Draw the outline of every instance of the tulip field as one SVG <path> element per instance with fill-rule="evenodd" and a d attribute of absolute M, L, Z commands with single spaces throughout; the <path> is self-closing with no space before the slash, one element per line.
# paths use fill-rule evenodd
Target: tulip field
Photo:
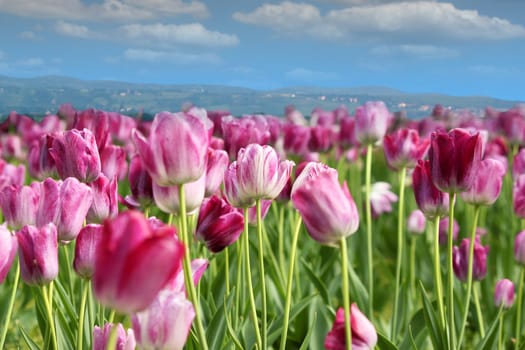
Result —
<path fill-rule="evenodd" d="M 524 289 L 525 277 L 525 147 L 525 106 L 500 111 L 488 107 L 482 115 L 435 106 L 430 116 L 417 120 L 398 118 L 381 102 L 368 102 L 351 111 L 342 106 L 332 111 L 314 109 L 308 118 L 291 106 L 285 109 L 284 116 L 256 115 L 231 116 L 229 112 L 186 106 L 182 112 L 159 112 L 150 120 L 95 109 L 79 110 L 65 103 L 55 113 L 36 119 L 12 111 L 0 125 L 0 320 L 0 349 L 170 349 L 214 350 L 229 349 L 382 349 L 525 349 Z"/>

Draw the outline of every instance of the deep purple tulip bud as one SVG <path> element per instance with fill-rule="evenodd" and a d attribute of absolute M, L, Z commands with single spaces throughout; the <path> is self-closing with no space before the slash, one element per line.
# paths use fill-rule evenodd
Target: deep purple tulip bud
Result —
<path fill-rule="evenodd" d="M 67 242 L 76 238 L 80 231 L 93 200 L 92 190 L 86 184 L 79 182 L 75 177 L 71 177 L 63 181 L 58 181 L 48 178 L 41 183 L 41 194 L 36 219 L 37 226 L 41 226 L 49 223 L 54 223 L 57 229 L 59 241 Z"/>
<path fill-rule="evenodd" d="M 525 265 L 525 231 L 520 231 L 515 238 L 514 249 L 514 255 L 516 262 L 517 262 L 522 265 Z"/>
<path fill-rule="evenodd" d="M 356 205 L 348 189 L 346 182 L 341 186 L 338 181 L 338 175 L 337 171 L 323 164 L 311 162 L 307 164 L 303 171 L 298 176 L 292 188 L 291 199 L 294 206 L 299 212 L 311 237 L 322 244 L 335 245 L 342 239 L 356 232 L 359 225 L 359 217 Z"/>
<path fill-rule="evenodd" d="M 106 220 L 103 227 L 103 238 L 97 250 L 93 280 L 93 286 L 94 294 L 101 303 L 123 313 L 133 313 L 143 310 L 151 304 L 160 290 L 173 278 L 181 267 L 183 255 L 185 250 L 184 245 L 178 241 L 174 227 L 169 226 L 159 227 L 149 222 L 142 213 L 135 211 L 125 211 L 112 220 Z"/>
<path fill-rule="evenodd" d="M 95 326 L 93 330 L 93 345 L 92 350 L 112 350 L 114 349 L 107 349 L 107 344 L 109 339 L 112 332 L 112 328 L 116 326 L 117 328 L 117 338 L 115 350 L 135 350 L 136 346 L 136 341 L 134 333 L 132 329 L 125 330 L 122 324 L 118 323 L 117 325 L 106 323 L 102 329 L 98 326 Z"/>
<path fill-rule="evenodd" d="M 380 101 L 375 102 L 367 102 L 363 105 L 357 108 L 355 112 L 355 124 L 354 131 L 357 141 L 363 144 L 374 144 L 385 136 L 391 115 L 384 103 Z"/>
<path fill-rule="evenodd" d="M 183 113 L 177 113 L 161 112 L 155 116 L 151 129 L 151 134 L 147 140 L 137 131 L 132 131 L 132 138 L 145 167 L 154 181 L 161 186 L 176 185 L 196 181 L 206 172 L 206 159 L 209 141 L 208 132 L 204 124 L 199 118 Z"/>
<path fill-rule="evenodd" d="M 456 276 L 460 281 L 465 282 L 468 276 L 468 263 L 470 240 L 468 239 L 463 239 L 460 246 L 461 247 L 453 246 L 453 269 Z M 486 276 L 487 270 L 487 257 L 489 250 L 489 246 L 481 246 L 480 239 L 477 235 L 474 245 L 473 268 L 472 272 L 473 280 L 480 281 Z"/>
<path fill-rule="evenodd" d="M 153 182 L 153 194 L 156 205 L 164 212 L 174 214 L 180 214 L 179 190 L 179 186 L 160 186 Z M 206 181 L 204 173 L 197 181 L 184 184 L 184 189 L 186 209 L 188 214 L 193 214 L 198 210 L 204 198 Z"/>
<path fill-rule="evenodd" d="M 384 151 L 386 160 L 389 167 L 397 171 L 398 171 L 405 167 L 408 168 L 414 168 L 419 160 L 424 158 L 428 150 L 430 144 L 430 140 L 426 138 L 421 140 L 417 131 L 412 129 L 403 128 L 385 136 L 384 139 Z"/>
<path fill-rule="evenodd" d="M 428 219 L 432 219 L 438 216 L 443 216 L 448 215 L 449 205 L 449 194 L 441 191 L 433 184 L 429 161 L 424 161 L 420 160 L 413 173 L 412 180 L 415 198 L 418 206 Z"/>
<path fill-rule="evenodd" d="M 391 185 L 386 182 L 377 182 L 371 185 L 370 201 L 371 203 L 372 216 L 375 218 L 379 217 L 382 213 L 388 213 L 392 211 L 392 204 L 398 201 L 397 195 L 390 191 Z"/>
<path fill-rule="evenodd" d="M 43 285 L 55 279 L 58 275 L 58 248 L 57 231 L 55 225 L 51 223 L 39 228 L 31 225 L 27 225 L 17 232 L 17 236 L 19 249 L 21 276 L 24 282 L 29 285 Z"/>
<path fill-rule="evenodd" d="M 256 144 L 250 144 L 244 149 L 240 149 L 237 159 L 237 176 L 239 184 L 240 195 L 246 198 L 257 199 L 273 199 L 277 197 L 284 187 L 290 176 L 294 163 L 288 160 L 280 161 L 279 157 L 276 152 L 272 147 L 267 145 L 263 146 Z"/>
<path fill-rule="evenodd" d="M 517 177 L 514 182 L 513 187 L 513 207 L 515 215 L 521 218 L 525 218 L 525 174 Z"/>
<path fill-rule="evenodd" d="M 84 278 L 91 278 L 93 274 L 95 266 L 96 251 L 103 238 L 103 226 L 98 224 L 89 224 L 82 228 L 75 242 L 75 255 L 73 263 L 73 268 L 78 275 Z"/>
<path fill-rule="evenodd" d="M 118 186 L 117 178 L 115 177 L 110 180 L 102 174 L 89 185 L 92 191 L 92 202 L 87 213 L 87 221 L 90 223 L 99 223 L 108 218 L 112 218 L 116 216 L 118 212 L 118 190 L 117 186 Z"/>
<path fill-rule="evenodd" d="M 52 146 L 49 150 L 51 156 L 54 160 L 59 177 L 65 179 L 69 177 L 74 177 L 83 182 L 88 183 L 96 179 L 99 175 L 101 171 L 101 165 L 99 153 L 94 135 L 90 130 L 86 129 L 81 130 L 73 129 L 65 132 L 63 135 L 58 135 L 53 141 Z"/>
<path fill-rule="evenodd" d="M 407 220 L 407 231 L 412 234 L 417 235 L 424 233 L 426 224 L 426 219 L 424 214 L 421 210 L 417 209 L 413 211 L 412 211 Z"/>
<path fill-rule="evenodd" d="M 441 132 L 434 132 L 431 136 L 431 145 L 429 153 L 430 166 L 432 174 L 433 181 L 437 188 L 444 192 L 463 192 L 468 190 L 473 186 L 475 174 L 478 172 L 482 156 L 482 139 L 479 133 L 471 134 L 466 130 L 462 129 L 453 129 L 449 133 Z"/>
<path fill-rule="evenodd" d="M 132 198 L 137 202 L 143 206 L 148 206 L 153 200 L 152 178 L 151 177 L 144 166 L 140 156 L 136 155 L 130 160 L 130 167 L 128 177 Z"/>
<path fill-rule="evenodd" d="M 378 338 L 377 333 L 373 325 L 359 309 L 355 303 L 353 303 L 350 310 L 351 324 L 352 348 L 359 350 L 371 350 L 375 348 Z M 346 349 L 345 320 L 345 313 L 343 308 L 339 308 L 336 314 L 336 318 L 331 330 L 327 335 L 324 342 L 325 349 L 330 350 L 342 350 Z"/>
<path fill-rule="evenodd" d="M 112 178 L 117 176 L 118 180 L 124 179 L 127 173 L 127 169 L 126 152 L 122 147 L 109 144 L 111 145 L 106 146 L 100 155 L 101 161 L 101 170 L 104 175 L 108 178 Z"/>
<path fill-rule="evenodd" d="M 439 223 L 439 244 L 444 245 L 446 245 L 448 241 L 448 233 L 449 219 L 450 218 L 446 217 L 442 219 L 441 219 Z M 454 218 L 452 231 L 453 241 L 457 240 L 460 228 L 458 223 Z"/>
<path fill-rule="evenodd" d="M 206 173 L 206 179 L 205 196 L 210 196 L 218 192 L 223 181 L 225 172 L 229 164 L 229 159 L 228 155 L 225 151 L 221 150 L 217 150 L 210 148 L 208 150 L 208 159 Z"/>
<path fill-rule="evenodd" d="M 237 240 L 244 228 L 244 220 L 243 215 L 235 208 L 231 206 L 224 200 L 216 196 L 205 199 L 201 205 L 195 234 L 197 239 L 205 243 L 209 250 L 215 254 L 232 244 Z"/>
<path fill-rule="evenodd" d="M 501 191 L 503 180 L 505 173 L 505 166 L 499 160 L 493 159 L 485 159 L 480 162 L 478 170 L 474 176 L 473 186 L 466 192 L 461 193 L 461 198 L 466 202 L 471 204 L 488 206 L 493 204 L 497 199 Z"/>
<path fill-rule="evenodd" d="M 500 279 L 496 284 L 494 296 L 494 302 L 496 307 L 502 306 L 507 309 L 512 307 L 515 299 L 515 295 L 514 284 L 511 280 L 507 279 Z"/>
<path fill-rule="evenodd" d="M 0 225 L 0 285 L 4 281 L 9 271 L 17 251 L 18 247 L 17 239 L 7 228 L 6 223 Z"/>
<path fill-rule="evenodd" d="M 40 194 L 40 186 L 38 183 L 34 183 L 29 186 L 10 186 L 3 189 L 0 193 L 0 206 L 5 220 L 10 228 L 16 231 L 20 229 L 25 225 L 31 225 L 35 224 Z"/>

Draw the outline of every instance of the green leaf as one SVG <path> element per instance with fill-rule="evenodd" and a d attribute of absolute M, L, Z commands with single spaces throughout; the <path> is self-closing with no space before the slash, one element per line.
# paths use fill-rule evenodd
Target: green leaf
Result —
<path fill-rule="evenodd" d="M 30 350 L 40 350 L 40 349 L 36 343 L 32 340 L 30 335 L 28 334 L 24 328 L 20 326 L 19 328 L 23 338 Z"/>
<path fill-rule="evenodd" d="M 306 273 L 310 280 L 315 286 L 324 302 L 327 304 L 330 304 L 330 299 L 328 291 L 326 286 L 322 280 L 318 277 L 318 273 L 314 272 L 307 262 L 302 258 L 301 257 L 301 262 L 302 264 L 305 268 Z"/>
<path fill-rule="evenodd" d="M 317 319 L 317 313 L 314 313 L 314 314 L 311 326 L 309 328 L 307 333 L 299 350 L 305 350 L 309 349 L 310 344 L 310 340 L 312 336 L 313 332 L 314 328 L 315 330 L 315 326 Z"/>
<path fill-rule="evenodd" d="M 226 313 L 231 311 L 231 305 L 235 295 L 234 293 L 230 293 L 230 294 L 224 301 L 222 307 L 219 307 L 216 312 L 208 326 L 206 333 L 210 349 L 219 349 L 223 343 L 224 337 L 226 330 Z"/>
<path fill-rule="evenodd" d="M 354 269 L 352 264 L 349 264 L 348 268 L 349 272 L 350 282 L 349 280 L 351 296 L 356 302 L 361 309 L 365 309 L 368 304 L 369 295 L 368 290 L 364 285 L 361 280 L 356 273 Z"/>
<path fill-rule="evenodd" d="M 484 338 L 482 339 L 480 343 L 476 348 L 476 349 L 483 350 L 489 350 L 494 348 L 494 344 L 497 338 L 499 320 L 502 313 L 503 312 L 501 308 L 500 309 L 497 315 L 494 319 Z"/>
<path fill-rule="evenodd" d="M 398 347 L 390 341 L 387 337 L 380 333 L 377 333 L 378 337 L 378 339 L 377 346 L 382 350 L 398 350 Z"/>
<path fill-rule="evenodd" d="M 428 334 L 428 329 L 425 322 L 424 309 L 422 308 L 415 313 L 410 322 L 408 326 L 408 330 L 407 334 L 398 348 L 405 350 L 412 349 L 417 349 L 422 348 L 426 338 Z"/>
<path fill-rule="evenodd" d="M 443 342 L 446 338 L 444 331 L 440 330 L 439 322 L 434 307 L 428 298 L 427 294 L 421 281 L 420 280 L 419 285 L 422 297 L 425 322 L 429 330 L 431 338 L 433 344 L 435 349 L 445 349 Z"/>

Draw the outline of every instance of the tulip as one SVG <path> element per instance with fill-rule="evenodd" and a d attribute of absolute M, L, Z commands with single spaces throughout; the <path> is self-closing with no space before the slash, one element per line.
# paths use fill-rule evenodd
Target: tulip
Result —
<path fill-rule="evenodd" d="M 311 135 L 310 128 L 306 126 L 302 125 L 290 124 L 285 124 L 283 127 L 283 139 L 284 143 L 283 145 L 285 152 L 290 154 L 299 156 L 303 156 L 308 153 L 308 146 Z"/>
<path fill-rule="evenodd" d="M 51 222 L 56 226 L 59 240 L 65 242 L 75 239 L 79 233 L 93 200 L 92 190 L 85 184 L 80 182 L 75 178 L 71 177 L 63 181 L 58 181 L 48 178 L 41 183 L 40 195 L 40 199 L 36 216 L 36 225 L 41 226 Z"/>
<path fill-rule="evenodd" d="M 419 160 L 424 158 L 428 150 L 430 142 L 427 138 L 420 140 L 418 132 L 416 130 L 403 128 L 398 130 L 391 134 L 386 135 L 384 138 L 384 151 L 386 160 L 389 167 L 397 171 L 401 170 L 403 168 L 414 168 Z"/>
<path fill-rule="evenodd" d="M 483 159 L 480 163 L 478 171 L 474 176 L 473 186 L 468 191 L 461 194 L 461 197 L 465 202 L 476 205 L 492 205 L 498 197 L 501 191 L 505 169 L 504 164 L 497 160 L 493 159 Z"/>
<path fill-rule="evenodd" d="M 513 207 L 515 215 L 521 218 L 525 218 L 525 175 L 519 175 L 515 180 L 513 186 Z"/>
<path fill-rule="evenodd" d="M 522 111 L 518 108 L 513 108 L 506 111 L 500 113 L 498 117 L 498 123 L 504 134 L 510 143 L 515 144 L 522 144 L 525 139 L 525 117 Z"/>
<path fill-rule="evenodd" d="M 96 179 L 99 175 L 101 171 L 101 165 L 99 151 L 96 142 L 95 137 L 91 131 L 87 129 L 80 130 L 73 129 L 56 136 L 53 141 L 49 152 L 55 163 L 58 174 L 63 180 L 69 177 L 76 177 L 79 181 L 88 183 Z"/>
<path fill-rule="evenodd" d="M 104 149 L 100 154 L 101 162 L 101 170 L 104 175 L 108 178 L 113 178 L 115 175 L 120 180 L 124 179 L 127 173 L 126 151 L 122 147 L 113 145 L 107 145 Z"/>
<path fill-rule="evenodd" d="M 1 138 L 0 148 L 2 152 L 2 158 L 6 159 L 10 159 L 23 160 L 26 158 L 26 153 L 25 149 L 22 145 L 22 140 L 20 136 L 16 134 L 4 134 Z"/>
<path fill-rule="evenodd" d="M 359 309 L 354 302 L 351 306 L 350 318 L 351 316 L 352 349 L 361 350 L 371 350 L 376 346 L 378 339 L 377 333 L 373 325 Z M 346 350 L 346 340 L 344 326 L 345 315 L 343 308 L 339 308 L 336 314 L 336 318 L 332 328 L 326 337 L 324 343 L 325 348 L 329 350 Z"/>
<path fill-rule="evenodd" d="M 468 190 L 473 186 L 475 174 L 479 171 L 479 165 L 481 161 L 482 153 L 482 140 L 480 134 L 478 133 L 472 135 L 467 131 L 463 129 L 453 129 L 448 134 L 444 132 L 434 132 L 431 136 L 431 147 L 429 153 L 430 166 L 432 173 L 432 179 L 437 188 L 444 192 L 463 192 Z"/>
<path fill-rule="evenodd" d="M 417 204 L 419 208 L 425 215 L 429 219 L 433 219 L 438 216 L 444 216 L 448 214 L 449 206 L 449 197 L 448 193 L 442 192 L 433 184 L 429 161 L 422 161 L 420 160 L 413 173 L 412 178 L 414 193 Z"/>
<path fill-rule="evenodd" d="M 128 178 L 131 193 L 131 197 L 142 206 L 148 206 L 153 200 L 152 178 L 151 177 L 144 166 L 140 156 L 136 155 L 131 158 L 130 162 Z"/>
<path fill-rule="evenodd" d="M 175 228 L 169 226 L 161 227 L 150 224 L 140 212 L 134 211 L 125 211 L 112 220 L 106 220 L 103 227 L 103 239 L 98 248 L 95 261 L 95 270 L 93 276 L 93 289 L 96 297 L 101 303 L 124 313 L 133 313 L 143 310 L 151 304 L 157 294 L 175 275 L 181 267 L 182 259 L 185 249 L 183 244 L 177 240 Z"/>
<path fill-rule="evenodd" d="M 468 272 L 468 260 L 470 241 L 469 239 L 463 239 L 459 248 L 456 245 L 453 250 L 453 269 L 456 276 L 460 281 L 464 282 L 467 280 Z M 481 245 L 479 237 L 476 237 L 474 244 L 473 269 L 472 272 L 473 280 L 481 280 L 486 276 L 487 270 L 487 257 L 490 247 Z"/>
<path fill-rule="evenodd" d="M 244 227 L 244 219 L 243 214 L 231 206 L 225 200 L 213 195 L 210 199 L 205 199 L 201 205 L 195 234 L 197 239 L 204 242 L 211 252 L 217 253 L 235 242 L 239 237 Z"/>
<path fill-rule="evenodd" d="M 399 197 L 390 191 L 391 185 L 386 182 L 377 182 L 372 185 L 370 195 L 371 207 L 372 211 L 372 215 L 375 219 L 384 213 L 388 213 L 392 211 L 392 203 L 397 202 Z"/>
<path fill-rule="evenodd" d="M 49 135 L 42 136 L 38 141 L 33 142 L 29 152 L 28 159 L 28 168 L 30 175 L 36 178 L 42 179 L 56 175 L 56 169 L 55 162 L 49 151 L 52 146 L 52 144 L 55 136 L 47 134 Z"/>
<path fill-rule="evenodd" d="M 5 220 L 10 228 L 14 230 L 19 230 L 25 225 L 31 225 L 35 224 L 38 205 L 40 194 L 40 187 L 38 183 L 34 183 L 29 186 L 10 186 L 3 189 L 0 193 L 0 206 Z"/>
<path fill-rule="evenodd" d="M 269 129 L 268 123 L 263 119 L 254 118 L 250 116 L 245 116 L 241 118 L 230 117 L 222 117 L 222 130 L 224 142 L 224 148 L 228 153 L 230 158 L 232 159 L 236 157 L 240 149 L 246 147 L 250 144 L 255 143 L 262 145 L 268 144 L 271 136 Z"/>
<path fill-rule="evenodd" d="M 426 223 L 426 219 L 423 212 L 421 210 L 415 209 L 417 210 L 412 211 L 407 220 L 407 230 L 411 233 L 417 235 L 424 233 Z"/>
<path fill-rule="evenodd" d="M 206 171 L 206 159 L 209 141 L 208 132 L 204 124 L 199 118 L 183 113 L 172 114 L 168 112 L 161 112 L 155 116 L 151 129 L 151 133 L 147 141 L 136 129 L 132 133 L 132 138 L 145 167 L 150 174 L 154 182 L 161 186 L 170 186 L 197 181 Z"/>
<path fill-rule="evenodd" d="M 517 263 L 522 264 L 520 265 L 525 265 L 525 231 L 520 231 L 515 238 L 514 249 L 514 257 Z"/>
<path fill-rule="evenodd" d="M 91 108 L 77 113 L 73 127 L 73 129 L 81 130 L 86 129 L 90 130 L 94 136 L 98 150 L 102 152 L 110 140 L 109 136 L 110 120 L 109 115 L 107 112 L 100 110 L 95 110 Z"/>
<path fill-rule="evenodd" d="M 325 152 L 331 149 L 335 138 L 335 134 L 330 127 L 319 125 L 310 127 L 310 136 L 308 144 L 308 149 L 313 152 Z"/>
<path fill-rule="evenodd" d="M 0 192 L 5 188 L 12 185 L 20 187 L 24 185 L 25 179 L 25 165 L 21 164 L 17 166 L 7 163 L 4 160 L 0 159 Z"/>
<path fill-rule="evenodd" d="M 221 150 L 217 150 L 210 148 L 208 150 L 208 159 L 206 171 L 206 178 L 205 195 L 210 196 L 217 193 L 224 179 L 224 175 L 227 168 L 229 164 L 229 160 L 228 155 L 225 151 Z"/>
<path fill-rule="evenodd" d="M 339 141 L 342 147 L 349 148 L 358 144 L 355 138 L 355 130 L 354 132 L 355 124 L 355 118 L 347 116 L 340 120 Z"/>
<path fill-rule="evenodd" d="M 102 174 L 95 181 L 90 184 L 93 199 L 90 207 L 87 213 L 87 221 L 91 223 L 99 223 L 108 218 L 112 218 L 116 216 L 118 212 L 118 204 L 117 200 L 118 192 L 118 187 L 117 178 L 114 176 L 111 180 Z"/>
<path fill-rule="evenodd" d="M 450 218 L 446 217 L 442 219 L 441 219 L 439 223 L 439 244 L 445 244 L 447 243 L 448 233 L 449 219 Z M 454 219 L 453 224 L 453 232 L 452 234 L 453 240 L 456 240 L 458 236 L 459 232 L 459 226 L 458 222 Z"/>
<path fill-rule="evenodd" d="M 342 186 L 339 184 L 337 171 L 323 164 L 314 162 L 308 164 L 296 179 L 292 189 L 291 197 L 292 203 L 301 215 L 308 232 L 313 239 L 323 244 L 332 245 L 337 245 L 339 240 L 356 232 L 359 225 L 359 218 L 357 208 L 345 182 Z"/>
<path fill-rule="evenodd" d="M 98 327 L 100 326 L 95 326 L 93 330 L 93 350 L 134 350 L 136 347 L 136 342 L 134 333 L 132 329 L 125 330 L 122 324 L 119 323 L 115 325 L 110 323 L 106 323 L 103 328 Z M 115 349 L 107 349 L 107 344 L 113 329 L 116 325 L 117 329 L 117 338 L 116 345 Z"/>
<path fill-rule="evenodd" d="M 109 130 L 110 134 L 114 140 L 123 143 L 128 141 L 131 136 L 132 130 L 137 127 L 137 119 L 115 112 L 108 112 L 109 120 Z"/>
<path fill-rule="evenodd" d="M 179 195 L 179 186 L 160 186 L 153 182 L 153 195 L 156 205 L 164 212 L 178 215 L 180 210 Z M 204 198 L 206 181 L 205 173 L 196 181 L 184 184 L 184 189 L 186 209 L 188 214 L 192 214 L 196 212 L 200 206 Z"/>
<path fill-rule="evenodd" d="M 89 224 L 82 228 L 76 239 L 75 250 L 75 255 L 73 263 L 73 268 L 78 275 L 84 278 L 91 278 L 94 273 L 96 253 L 99 245 L 103 238 L 103 226 L 98 224 Z"/>
<path fill-rule="evenodd" d="M 16 254 L 18 247 L 17 239 L 8 229 L 6 223 L 3 223 L 0 227 L 0 285 L 4 281 L 9 271 Z"/>
<path fill-rule="evenodd" d="M 27 225 L 17 232 L 17 236 L 19 249 L 21 276 L 23 281 L 29 285 L 43 285 L 55 279 L 58 275 L 58 239 L 56 227 L 52 222 L 41 227 L 36 227 L 31 225 Z"/>
<path fill-rule="evenodd" d="M 354 131 L 357 141 L 363 144 L 374 144 L 383 138 L 387 130 L 387 129 L 391 115 L 383 102 L 379 101 L 377 102 L 367 102 L 363 105 L 357 108 L 355 112 L 355 122 Z"/>
<path fill-rule="evenodd" d="M 496 307 L 502 306 L 507 309 L 513 306 L 515 298 L 514 283 L 508 279 L 500 279 L 496 284 L 494 295 L 494 303 Z"/>
<path fill-rule="evenodd" d="M 525 148 L 519 151 L 514 157 L 512 165 L 512 172 L 513 178 L 516 178 L 521 175 L 525 174 Z"/>
<path fill-rule="evenodd" d="M 248 223 L 253 226 L 257 225 L 257 212 L 256 205 L 252 207 L 248 208 Z M 267 214 L 272 203 L 272 200 L 261 200 L 261 219 L 264 220 Z"/>

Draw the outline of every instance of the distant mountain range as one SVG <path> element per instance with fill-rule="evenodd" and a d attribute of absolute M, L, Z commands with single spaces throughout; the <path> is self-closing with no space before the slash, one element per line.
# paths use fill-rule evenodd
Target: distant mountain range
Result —
<path fill-rule="evenodd" d="M 454 96 L 430 93 L 408 93 L 387 87 L 371 86 L 339 88 L 305 87 L 293 87 L 270 90 L 256 90 L 247 88 L 217 85 L 186 84 L 178 85 L 145 84 L 113 81 L 91 81 L 59 76 L 48 76 L 25 79 L 0 76 L 0 119 L 13 110 L 31 115 L 41 115 L 45 113 L 55 113 L 61 103 L 72 103 L 77 109 L 96 108 L 111 111 L 119 111 L 124 114 L 133 115 L 142 110 L 147 114 L 154 114 L 162 110 L 179 111 L 182 105 L 189 102 L 210 110 L 228 110 L 235 115 L 261 113 L 282 116 L 285 106 L 293 104 L 305 115 L 309 115 L 313 108 L 333 109 L 343 104 L 351 111 L 366 101 L 381 100 L 385 102 L 391 111 L 405 111 L 409 117 L 416 118 L 428 115 L 436 103 L 455 109 L 469 109 L 479 114 L 487 105 L 499 109 L 506 109 L 524 101 L 510 101 L 482 96 Z"/>

